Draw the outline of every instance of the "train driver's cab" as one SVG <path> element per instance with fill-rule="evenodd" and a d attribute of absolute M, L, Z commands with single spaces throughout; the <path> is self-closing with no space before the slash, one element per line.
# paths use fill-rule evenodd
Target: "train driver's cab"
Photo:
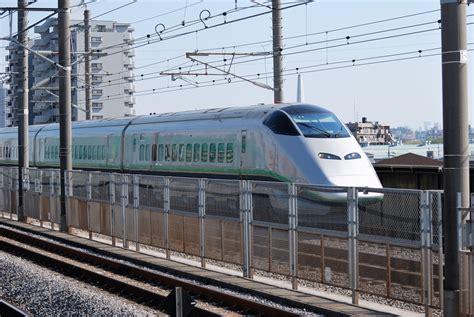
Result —
<path fill-rule="evenodd" d="M 262 123 L 270 128 L 275 134 L 297 136 L 302 135 L 308 138 L 347 138 L 351 136 L 350 133 L 342 122 L 331 112 L 323 108 L 314 105 L 299 104 L 284 107 L 270 113 Z"/>

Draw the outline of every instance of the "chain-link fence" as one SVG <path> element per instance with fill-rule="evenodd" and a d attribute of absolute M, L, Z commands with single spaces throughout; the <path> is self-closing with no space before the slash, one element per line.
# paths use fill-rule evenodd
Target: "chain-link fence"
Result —
<path fill-rule="evenodd" d="M 270 182 L 208 179 L 71 171 L 69 177 L 67 223 L 72 227 L 120 239 L 126 248 L 131 241 L 139 250 L 140 244 L 160 248 L 169 258 L 172 251 L 200 258 L 202 265 L 208 260 L 225 262 L 240 266 L 245 276 L 250 277 L 259 272 L 268 272 L 291 280 L 294 288 L 298 288 L 298 281 L 321 283 L 347 289 L 356 303 L 359 293 L 372 294 L 426 306 L 424 308 L 440 307 L 442 300 L 442 267 L 443 263 L 441 214 L 442 196 L 441 192 L 431 191 L 330 187 Z M 24 175 L 27 216 L 42 221 L 58 222 L 59 216 L 59 171 L 29 169 Z M 0 171 L 0 208 L 3 216 L 16 213 L 17 184 L 17 169 L 2 167 Z"/>

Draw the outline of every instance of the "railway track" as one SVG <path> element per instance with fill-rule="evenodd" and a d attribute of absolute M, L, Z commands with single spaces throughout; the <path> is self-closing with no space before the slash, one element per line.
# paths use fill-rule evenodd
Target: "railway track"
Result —
<path fill-rule="evenodd" d="M 229 292 L 167 275 L 160 272 L 138 267 L 135 265 L 82 250 L 55 241 L 49 240 L 30 234 L 4 227 L 0 227 L 0 249 L 7 252 L 26 258 L 36 263 L 54 270 L 62 274 L 103 289 L 140 304 L 156 310 L 172 314 L 169 309 L 170 303 L 165 299 L 177 287 L 181 287 L 183 291 L 191 295 L 196 305 L 190 308 L 189 315 L 196 316 L 219 316 L 226 312 L 237 315 L 241 314 L 245 315 L 252 314 L 263 316 L 297 316 L 297 314 L 280 307 L 259 302 L 256 298 L 245 298 Z"/>

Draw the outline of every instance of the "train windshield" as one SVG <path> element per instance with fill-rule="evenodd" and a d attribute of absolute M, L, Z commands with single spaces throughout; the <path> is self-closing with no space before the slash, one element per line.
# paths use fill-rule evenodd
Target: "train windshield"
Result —
<path fill-rule="evenodd" d="M 350 137 L 350 135 L 342 122 L 332 113 L 320 107 L 309 105 L 297 105 L 283 108 L 282 110 L 289 114 L 290 116 L 297 125 L 305 137 L 314 138 L 343 138 Z"/>

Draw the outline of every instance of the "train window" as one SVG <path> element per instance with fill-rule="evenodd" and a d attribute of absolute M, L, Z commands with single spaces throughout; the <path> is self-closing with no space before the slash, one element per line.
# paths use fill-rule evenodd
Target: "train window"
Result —
<path fill-rule="evenodd" d="M 172 147 L 172 161 L 177 161 L 177 144 L 173 144 Z"/>
<path fill-rule="evenodd" d="M 223 143 L 219 143 L 218 146 L 218 161 L 219 163 L 223 163 L 224 162 L 225 150 L 225 144 Z"/>
<path fill-rule="evenodd" d="M 227 143 L 226 156 L 226 162 L 228 163 L 232 163 L 233 161 L 234 149 L 233 143 Z"/>
<path fill-rule="evenodd" d="M 148 144 L 146 144 L 145 149 L 145 157 L 146 161 L 150 161 L 150 145 Z"/>
<path fill-rule="evenodd" d="M 139 161 L 143 161 L 144 159 L 144 145 L 142 145 L 144 144 L 140 145 L 139 150 Z"/>
<path fill-rule="evenodd" d="M 97 155 L 96 146 L 92 146 L 92 160 L 97 160 Z"/>
<path fill-rule="evenodd" d="M 165 161 L 170 161 L 171 159 L 171 146 L 170 144 L 166 144 L 165 147 Z"/>
<path fill-rule="evenodd" d="M 208 158 L 208 145 L 207 143 L 203 143 L 201 146 L 201 161 L 203 162 L 207 162 Z"/>
<path fill-rule="evenodd" d="M 54 159 L 57 159 L 59 156 L 58 146 L 55 146 L 54 149 Z"/>
<path fill-rule="evenodd" d="M 101 146 L 97 145 L 96 147 L 97 155 L 97 160 L 102 160 L 102 156 L 101 158 L 102 155 Z"/>
<path fill-rule="evenodd" d="M 216 158 L 216 145 L 215 143 L 211 143 L 209 149 L 209 161 L 211 162 L 215 162 Z"/>
<path fill-rule="evenodd" d="M 159 144 L 158 147 L 158 161 L 163 161 L 164 155 L 164 148 L 163 144 Z"/>
<path fill-rule="evenodd" d="M 92 158 L 92 146 L 89 145 L 88 148 L 88 160 L 91 160 Z"/>
<path fill-rule="evenodd" d="M 83 149 L 82 145 L 77 147 L 79 148 L 78 156 L 78 159 L 81 160 L 82 160 L 83 154 Z"/>
<path fill-rule="evenodd" d="M 103 160 L 106 160 L 107 158 L 107 153 L 105 145 L 103 145 L 102 148 L 102 154 Z"/>
<path fill-rule="evenodd" d="M 186 162 L 191 162 L 192 160 L 192 144 L 187 144 L 186 147 Z"/>
<path fill-rule="evenodd" d="M 155 162 L 157 161 L 157 144 L 153 144 L 152 147 L 151 151 L 152 161 Z"/>
<path fill-rule="evenodd" d="M 179 144 L 179 161 L 183 162 L 185 158 L 185 144 Z"/>
<path fill-rule="evenodd" d="M 199 143 L 195 143 L 194 145 L 193 158 L 194 162 L 199 162 L 200 156 L 200 145 Z"/>
<path fill-rule="evenodd" d="M 344 124 L 332 113 L 322 108 L 311 105 L 298 105 L 294 106 L 288 106 L 282 109 L 284 111 L 289 114 L 300 130 L 305 137 L 314 138 L 348 138 L 350 136 Z"/>
<path fill-rule="evenodd" d="M 271 129 L 274 133 L 282 135 L 287 135 L 296 136 L 300 135 L 294 125 L 286 114 L 281 111 L 275 111 L 268 116 L 262 123 Z"/>

